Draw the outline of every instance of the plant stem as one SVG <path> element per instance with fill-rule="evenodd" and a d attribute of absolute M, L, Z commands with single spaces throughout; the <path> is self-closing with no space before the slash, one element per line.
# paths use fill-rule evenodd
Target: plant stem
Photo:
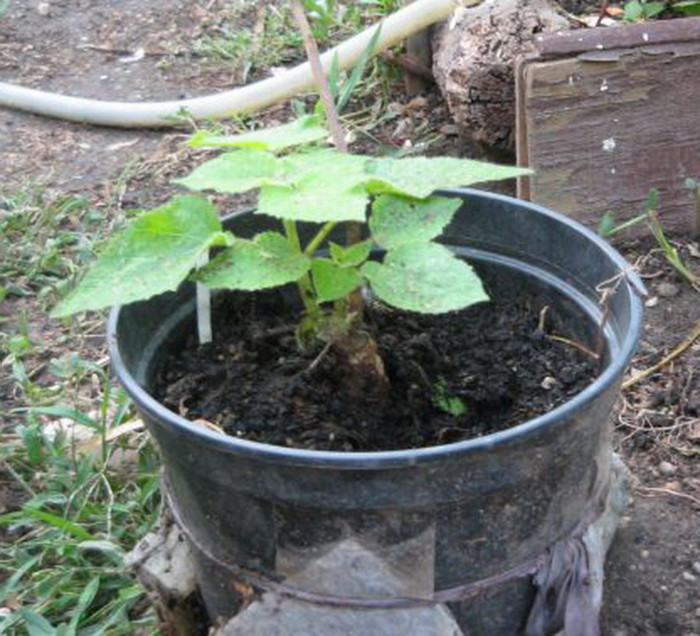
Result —
<path fill-rule="evenodd" d="M 693 190 L 694 197 L 695 203 L 695 208 L 693 224 L 693 239 L 697 241 L 700 240 L 700 185 L 696 185 Z"/>
<path fill-rule="evenodd" d="M 307 272 L 297 282 L 297 284 L 302 302 L 307 313 L 312 320 L 316 320 L 320 318 L 322 313 L 315 301 L 315 296 L 311 279 Z M 292 220 L 285 220 L 284 223 L 285 232 L 288 240 L 293 249 L 300 254 L 303 253 L 297 229 L 296 222 Z"/>
<path fill-rule="evenodd" d="M 331 93 L 329 84 L 321 63 L 318 48 L 300 0 L 291 0 L 291 6 L 292 12 L 302 36 L 306 53 L 318 88 L 320 97 L 324 107 L 335 145 L 342 152 L 349 152 L 343 128 Z M 360 224 L 352 221 L 347 227 L 346 238 L 347 245 L 351 245 L 361 240 L 362 232 Z M 349 303 L 350 309 L 359 317 L 361 317 L 364 304 L 359 290 L 350 294 Z"/>
<path fill-rule="evenodd" d="M 327 237 L 337 224 L 336 222 L 330 221 L 325 224 L 308 244 L 304 250 L 304 253 L 309 256 L 312 256 L 319 246 Z"/>
<path fill-rule="evenodd" d="M 698 278 L 690 271 L 681 258 L 676 248 L 671 245 L 666 237 L 661 223 L 659 219 L 657 210 L 650 208 L 647 212 L 649 226 L 666 259 L 686 281 L 696 288 L 699 282 Z"/>
<path fill-rule="evenodd" d="M 10 464 L 5 458 L 0 458 L 0 463 L 3 469 L 5 469 L 17 482 L 32 498 L 37 497 L 37 494 L 31 487 L 22 477 Z"/>
<path fill-rule="evenodd" d="M 291 5 L 292 12 L 302 36 L 305 49 L 320 96 L 324 106 L 335 145 L 342 152 L 348 151 L 345 135 L 330 89 L 328 81 L 321 64 L 318 48 L 300 0 L 292 0 Z"/>

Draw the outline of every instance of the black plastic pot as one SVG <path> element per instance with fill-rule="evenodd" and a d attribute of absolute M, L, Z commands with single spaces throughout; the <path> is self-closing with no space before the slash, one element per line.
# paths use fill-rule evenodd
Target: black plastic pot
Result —
<path fill-rule="evenodd" d="M 593 347 L 602 321 L 608 356 L 599 378 L 568 403 L 516 427 L 484 437 L 437 447 L 369 453 L 320 452 L 276 447 L 224 436 L 188 422 L 162 406 L 149 395 L 157 371 L 177 335 L 193 328 L 193 289 L 187 284 L 177 292 L 113 310 L 109 324 L 109 346 L 114 368 L 161 448 L 172 495 L 193 540 L 217 558 L 273 578 L 282 578 L 293 561 L 323 552 L 349 536 L 357 538 L 406 579 L 400 595 L 428 599 L 436 592 L 490 577 L 531 561 L 557 540 L 571 533 L 588 509 L 595 490 L 607 480 L 610 466 L 610 409 L 641 330 L 642 308 L 637 292 L 643 287 L 621 256 L 596 235 L 570 219 L 523 201 L 475 190 L 457 189 L 443 192 L 465 202 L 443 237 L 445 242 L 477 265 L 495 294 L 527 295 L 535 306 L 550 305 L 566 321 L 568 334 Z M 525 577 L 494 588 L 483 598 L 449 604 L 465 633 L 498 636 L 520 633 L 533 598 L 533 584 Z M 211 616 L 229 616 L 238 610 L 230 571 L 200 554 L 200 581 Z M 244 214 L 230 219 L 231 226 L 243 235 L 262 218 Z M 602 284 L 610 290 L 607 316 L 599 305 Z M 311 582 L 309 592 L 334 593 L 328 589 L 315 590 Z"/>

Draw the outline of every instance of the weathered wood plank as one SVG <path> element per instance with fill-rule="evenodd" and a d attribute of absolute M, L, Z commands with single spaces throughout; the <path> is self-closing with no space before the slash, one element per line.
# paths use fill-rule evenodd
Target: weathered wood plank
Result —
<path fill-rule="evenodd" d="M 700 20 L 692 17 L 672 20 L 646 22 L 610 27 L 561 31 L 554 34 L 540 34 L 534 39 L 540 57 L 546 58 L 591 51 L 615 48 L 628 48 L 648 45 L 668 43 L 691 42 L 700 40 Z"/>
<path fill-rule="evenodd" d="M 666 227 L 690 232 L 694 205 L 692 194 L 683 184 L 687 177 L 700 177 L 700 41 L 687 41 L 688 37 L 700 38 L 700 19 L 690 19 L 634 26 L 632 35 L 627 27 L 593 29 L 584 32 L 586 41 L 592 47 L 575 54 L 562 45 L 562 35 L 544 36 L 539 45 L 541 51 L 565 50 L 562 56 L 547 60 L 537 55 L 521 62 L 518 75 L 518 160 L 536 170 L 536 175 L 520 185 L 519 194 L 595 225 L 606 211 L 614 211 L 621 220 L 637 214 L 651 187 L 659 188 L 661 198 L 661 218 Z M 623 41 L 649 42 L 641 46 L 613 48 L 615 31 L 623 32 Z M 682 23 L 679 33 L 683 41 L 672 41 L 667 24 Z M 605 48 L 599 47 L 602 31 L 606 39 Z M 654 34 L 654 27 L 663 27 L 659 36 Z M 574 38 L 576 31 L 566 37 Z"/>

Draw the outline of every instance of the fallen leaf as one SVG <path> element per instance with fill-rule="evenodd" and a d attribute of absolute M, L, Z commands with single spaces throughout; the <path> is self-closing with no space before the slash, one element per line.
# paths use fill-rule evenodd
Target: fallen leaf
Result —
<path fill-rule="evenodd" d="M 620 17 L 624 15 L 624 9 L 620 7 L 614 7 L 610 6 L 612 7 L 607 7 L 606 12 L 609 15 L 613 17 Z"/>
<path fill-rule="evenodd" d="M 192 421 L 193 423 L 212 431 L 217 432 L 224 435 L 226 434 L 222 428 L 204 419 L 200 418 Z"/>
<path fill-rule="evenodd" d="M 108 430 L 105 436 L 105 442 L 111 442 L 127 434 L 144 428 L 144 424 L 142 420 L 138 419 L 134 419 Z M 89 453 L 99 450 L 102 443 L 102 437 L 96 434 L 77 444 L 76 448 L 79 453 Z"/>
<path fill-rule="evenodd" d="M 139 138 L 135 138 L 130 140 L 119 142 L 114 143 L 108 146 L 107 149 L 109 151 L 114 151 L 135 145 L 139 140 Z"/>

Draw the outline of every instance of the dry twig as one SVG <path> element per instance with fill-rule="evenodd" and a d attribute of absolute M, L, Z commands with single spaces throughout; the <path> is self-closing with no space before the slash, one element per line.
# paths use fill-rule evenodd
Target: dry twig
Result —
<path fill-rule="evenodd" d="M 321 63 L 318 48 L 300 0 L 292 0 L 291 5 L 293 15 L 302 35 L 305 49 L 324 107 L 335 145 L 342 152 L 348 152 L 346 137 L 331 92 L 329 84 Z M 348 245 L 358 243 L 361 239 L 362 228 L 358 222 L 348 223 L 346 236 Z M 350 310 L 361 316 L 363 305 L 362 298 L 359 292 L 353 292 L 350 297 Z"/>
<path fill-rule="evenodd" d="M 657 494 L 662 494 L 671 495 L 691 501 L 696 505 L 700 506 L 700 499 L 686 493 L 676 491 L 669 488 L 657 487 L 648 487 L 638 486 L 636 490 L 643 494 L 646 493 L 650 496 Z"/>
<path fill-rule="evenodd" d="M 622 390 L 626 390 L 640 382 L 667 365 L 682 354 L 686 350 L 700 337 L 700 321 L 691 332 L 689 336 L 679 345 L 675 348 L 666 356 L 662 360 L 629 379 L 622 384 Z"/>
<path fill-rule="evenodd" d="M 555 335 L 545 335 L 548 339 L 573 347 L 579 350 L 596 361 L 600 360 L 600 356 L 583 345 L 577 342 L 567 338 L 561 336 Z"/>
<path fill-rule="evenodd" d="M 318 48 L 300 0 L 292 0 L 291 6 L 294 17 L 302 36 L 305 49 L 324 107 L 335 145 L 342 152 L 348 151 L 345 135 L 330 89 L 328 81 L 321 64 Z"/>

